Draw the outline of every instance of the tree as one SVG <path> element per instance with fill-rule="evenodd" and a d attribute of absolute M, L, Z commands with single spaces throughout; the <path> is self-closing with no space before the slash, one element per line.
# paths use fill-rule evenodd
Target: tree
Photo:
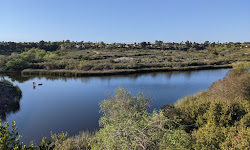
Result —
<path fill-rule="evenodd" d="M 41 49 L 44 49 L 45 43 L 43 40 L 38 43 L 38 47 Z"/>
<path fill-rule="evenodd" d="M 145 49 L 147 45 L 147 43 L 145 42 L 141 42 L 140 45 L 142 48 L 143 49 Z"/>
<path fill-rule="evenodd" d="M 216 44 L 214 43 L 216 42 L 214 42 L 210 44 L 212 48 L 214 48 Z"/>
<path fill-rule="evenodd" d="M 163 43 L 163 41 L 160 41 L 156 40 L 155 42 L 156 46 L 161 47 Z"/>
<path fill-rule="evenodd" d="M 205 41 L 204 44 L 204 48 L 209 46 L 210 42 L 209 41 Z"/>
<path fill-rule="evenodd" d="M 188 41 L 185 42 L 185 47 L 188 49 L 192 46 L 192 45 L 193 44 Z"/>
<path fill-rule="evenodd" d="M 102 40 L 99 45 L 100 45 L 101 48 L 105 48 L 106 45 Z"/>
<path fill-rule="evenodd" d="M 192 46 L 194 48 L 197 50 L 201 50 L 202 48 L 199 44 L 194 42 Z"/>

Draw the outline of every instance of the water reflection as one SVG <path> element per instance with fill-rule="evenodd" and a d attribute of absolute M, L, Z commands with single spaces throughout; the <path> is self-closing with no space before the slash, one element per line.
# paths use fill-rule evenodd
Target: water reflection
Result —
<path fill-rule="evenodd" d="M 15 113 L 19 111 L 20 111 L 20 102 L 18 101 L 13 101 L 13 102 L 7 105 L 1 105 L 0 103 L 0 119 L 4 121 L 5 121 L 8 114 Z"/>
<path fill-rule="evenodd" d="M 19 81 L 17 82 L 22 83 L 29 80 L 33 78 L 36 78 L 34 77 L 26 77 L 21 75 L 21 73 L 1 73 L 0 76 L 3 77 L 5 76 L 6 77 L 10 78 L 12 82 Z"/>
<path fill-rule="evenodd" d="M 192 75 L 200 71 L 199 70 L 195 71 L 181 71 L 163 72 L 144 73 L 139 73 L 124 75 L 117 75 L 103 76 L 99 76 L 81 77 L 72 77 L 54 76 L 41 76 L 27 75 L 23 75 L 20 73 L 1 73 L 0 76 L 5 76 L 9 77 L 12 81 L 13 82 L 18 81 L 16 82 L 22 83 L 26 81 L 31 80 L 36 78 L 40 80 L 40 79 L 44 78 L 48 81 L 49 79 L 50 81 L 59 80 L 66 82 L 69 80 L 75 80 L 80 79 L 82 83 L 86 83 L 86 84 L 93 78 L 98 78 L 101 80 L 105 80 L 105 81 L 114 79 L 115 78 L 121 78 L 125 77 L 135 81 L 136 80 L 141 76 L 144 75 L 150 75 L 152 79 L 153 78 L 157 78 L 157 77 L 159 74 L 164 75 L 167 79 L 171 79 L 172 76 L 178 75 L 182 74 L 181 75 L 185 76 L 185 78 L 189 79 Z"/>

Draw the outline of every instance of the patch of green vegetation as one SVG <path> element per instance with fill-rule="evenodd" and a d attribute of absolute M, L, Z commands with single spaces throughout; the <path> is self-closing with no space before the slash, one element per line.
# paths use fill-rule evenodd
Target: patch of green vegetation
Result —
<path fill-rule="evenodd" d="M 249 59 L 250 53 L 246 50 L 241 49 L 237 47 L 231 48 L 222 48 L 218 46 L 213 48 L 209 47 L 201 50 L 194 50 L 191 48 L 187 50 L 180 50 L 176 49 L 174 50 L 168 49 L 164 50 L 160 49 L 130 49 L 126 48 L 112 49 L 104 49 L 99 48 L 95 49 L 86 49 L 82 50 L 76 49 L 60 49 L 53 51 L 48 51 L 38 48 L 34 48 L 18 53 L 13 53 L 9 56 L 5 55 L 0 55 L 0 69 L 7 71 L 20 71 L 25 70 L 26 73 L 32 72 L 32 70 L 44 72 L 58 71 L 69 72 L 106 72 L 104 71 L 114 72 L 136 70 L 136 71 L 145 70 L 151 71 L 155 69 L 170 70 L 181 70 L 184 68 L 203 67 L 210 66 L 210 68 L 218 66 L 230 65 L 233 63 L 240 61 L 250 61 Z"/>
<path fill-rule="evenodd" d="M 188 133 L 190 133 L 190 135 L 194 141 L 192 147 L 194 149 L 250 149 L 250 131 L 249 117 L 250 113 L 250 83 L 249 62 L 244 64 L 237 64 L 233 70 L 229 71 L 227 75 L 224 79 L 217 81 L 210 87 L 208 91 L 204 91 L 194 95 L 186 97 L 180 100 L 173 106 L 165 105 L 163 108 L 165 117 L 174 117 L 179 119 L 180 126 L 177 126 L 177 128 L 182 128 Z M 182 126 L 186 124 L 193 124 L 193 126 Z M 240 67 L 244 66 L 244 68 Z"/>

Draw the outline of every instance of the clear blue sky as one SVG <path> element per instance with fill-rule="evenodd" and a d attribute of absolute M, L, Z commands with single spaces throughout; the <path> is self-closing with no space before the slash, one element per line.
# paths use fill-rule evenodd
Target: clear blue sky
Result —
<path fill-rule="evenodd" d="M 88 41 L 97 42 L 101 41 L 108 42 L 122 42 L 129 43 L 145 41 L 153 42 L 156 40 L 162 40 L 165 42 L 179 42 L 188 40 L 198 42 L 204 42 L 205 40 L 214 41 L 227 42 L 231 41 L 236 42 L 250 41 L 250 0 L 0 0 L 0 41 L 38 41 L 42 40 L 49 41 L 59 41 L 68 39 L 72 41 Z"/>

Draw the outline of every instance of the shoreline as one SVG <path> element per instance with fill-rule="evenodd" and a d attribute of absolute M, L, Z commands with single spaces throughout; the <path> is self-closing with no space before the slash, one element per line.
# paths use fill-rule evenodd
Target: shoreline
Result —
<path fill-rule="evenodd" d="M 166 67 L 162 68 L 158 68 L 138 69 L 134 69 L 116 70 L 96 71 L 89 71 L 69 70 L 54 70 L 34 69 L 26 69 L 22 71 L 16 71 L 16 73 L 20 72 L 22 74 L 20 75 L 31 76 L 36 75 L 53 76 L 72 77 L 76 77 L 95 76 L 99 76 L 118 75 L 124 75 L 142 73 L 162 72 L 177 71 L 185 71 L 202 70 L 215 69 L 228 68 L 232 68 L 232 64 L 227 64 L 229 65 L 214 65 L 198 66 L 194 66 L 178 68 L 168 68 Z M 0 73 L 14 73 L 12 70 L 11 72 L 5 71 L 0 71 Z"/>

